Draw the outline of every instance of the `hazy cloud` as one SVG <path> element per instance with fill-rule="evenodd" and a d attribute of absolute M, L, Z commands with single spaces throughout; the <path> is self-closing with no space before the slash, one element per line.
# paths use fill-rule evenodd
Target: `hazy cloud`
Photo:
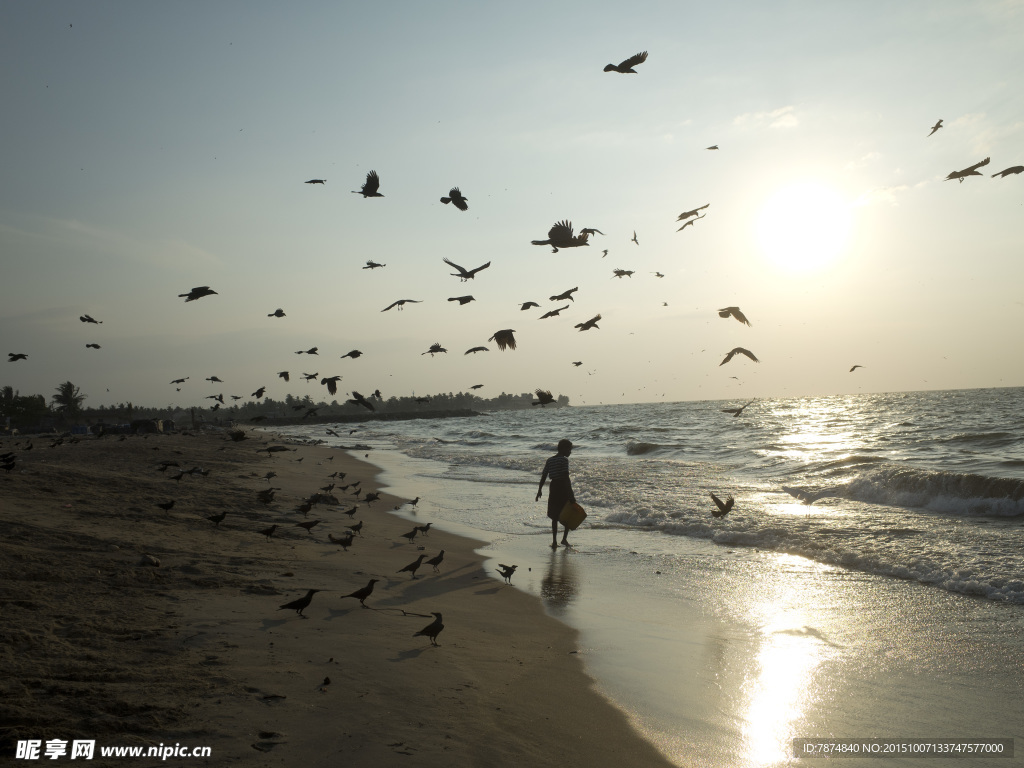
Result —
<path fill-rule="evenodd" d="M 734 118 L 733 125 L 740 127 L 757 127 L 766 125 L 770 128 L 791 128 L 799 125 L 799 119 L 795 113 L 795 107 L 790 105 L 766 112 L 745 113 Z"/>

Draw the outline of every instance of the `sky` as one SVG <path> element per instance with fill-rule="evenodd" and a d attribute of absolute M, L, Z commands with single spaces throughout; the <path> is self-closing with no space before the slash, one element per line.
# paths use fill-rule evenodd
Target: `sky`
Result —
<path fill-rule="evenodd" d="M 352 390 L 403 396 L 474 390 L 483 397 L 545 389 L 576 404 L 760 398 L 1024 385 L 1024 360 L 1018 341 L 1024 318 L 1024 175 L 991 176 L 1024 161 L 1024 1 L 619 3 L 60 2 L 0 4 L 0 170 L 0 385 L 48 396 L 69 379 L 88 396 L 86 405 L 204 406 L 210 394 L 334 397 L 299 374 L 340 375 L 339 397 Z M 598 230 L 584 247 L 558 250 L 532 245 L 560 220 Z M 650 55 L 631 75 L 602 70 L 644 50 Z M 380 174 L 382 199 L 356 195 L 370 169 Z M 491 262 L 471 282 L 459 282 L 444 257 L 469 269 Z M 466 213 L 439 201 L 455 185 L 470 201 Z M 500 351 L 488 337 L 514 328 L 518 349 Z M 703 218 L 679 232 L 679 214 L 707 204 Z M 946 176 L 988 158 L 991 162 L 961 183 Z M 179 295 L 205 284 L 218 293 L 187 304 Z M 752 325 L 717 315 L 728 306 L 739 306 Z M 752 351 L 758 364 L 741 355 L 719 365 L 735 346 Z M 599 314 L 598 328 L 582 332 L 574 326 Z M 571 303 L 548 298 L 578 287 Z M 421 302 L 381 312 L 399 298 Z M 541 320 L 539 315 L 567 304 L 560 316 Z M 447 354 L 423 354 L 436 341 Z M 474 295 L 464 306 L 447 298 Z"/>

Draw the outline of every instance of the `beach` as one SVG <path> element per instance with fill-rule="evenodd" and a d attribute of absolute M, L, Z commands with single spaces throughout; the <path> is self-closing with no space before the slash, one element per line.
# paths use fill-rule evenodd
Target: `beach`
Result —
<path fill-rule="evenodd" d="M 505 584 L 475 551 L 483 543 L 436 528 L 408 542 L 409 520 L 390 513 L 405 500 L 385 494 L 369 504 L 361 499 L 377 487 L 377 469 L 337 448 L 292 444 L 250 431 L 246 440 L 233 443 L 225 433 L 52 438 L 45 436 L 4 438 L 0 450 L 17 454 L 17 467 L 0 478 L 3 523 L 2 686 L 0 693 L 0 750 L 12 757 L 19 744 L 94 741 L 96 766 L 125 760 L 100 756 L 103 747 L 179 749 L 174 759 L 136 758 L 138 764 L 261 765 L 304 764 L 390 765 L 411 756 L 418 765 L 671 765 L 594 686 L 581 661 L 578 633 L 548 614 L 535 596 Z M 316 504 L 305 517 L 296 507 L 320 488 L 361 481 L 362 497 L 332 489 L 340 504 Z M 445 550 L 438 574 L 425 565 L 412 575 L 400 570 L 421 555 L 432 557 Z M 329 542 L 328 533 L 340 538 L 354 519 L 364 525 L 347 550 Z M 436 647 L 417 632 L 432 623 L 435 611 L 444 617 Z M 379 579 L 362 609 L 355 598 L 342 598 L 371 580 Z M 304 595 L 317 589 L 303 615 L 279 607 Z M 274 500 L 264 504 L 256 494 L 274 488 Z M 183 758 L 193 748 L 208 749 L 208 756 Z M 321 520 L 308 531 L 296 524 Z M 227 513 L 218 525 L 206 518 Z M 259 533 L 277 524 L 271 538 Z M 266 453 L 271 444 L 288 450 Z"/>

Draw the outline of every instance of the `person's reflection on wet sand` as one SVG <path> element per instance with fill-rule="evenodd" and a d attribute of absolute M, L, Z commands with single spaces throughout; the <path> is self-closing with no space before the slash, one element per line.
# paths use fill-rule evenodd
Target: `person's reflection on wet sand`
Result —
<path fill-rule="evenodd" d="M 565 550 L 552 550 L 547 572 L 540 584 L 540 594 L 547 610 L 556 615 L 562 615 L 576 599 L 578 592 L 579 577 L 578 572 L 569 552 Z"/>

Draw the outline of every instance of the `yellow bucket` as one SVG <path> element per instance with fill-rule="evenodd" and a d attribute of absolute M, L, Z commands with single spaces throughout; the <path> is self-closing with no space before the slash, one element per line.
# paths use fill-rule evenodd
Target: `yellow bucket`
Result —
<path fill-rule="evenodd" d="M 562 509 L 559 516 L 559 522 L 574 531 L 583 522 L 587 515 L 583 508 L 575 502 L 568 501 Z"/>

